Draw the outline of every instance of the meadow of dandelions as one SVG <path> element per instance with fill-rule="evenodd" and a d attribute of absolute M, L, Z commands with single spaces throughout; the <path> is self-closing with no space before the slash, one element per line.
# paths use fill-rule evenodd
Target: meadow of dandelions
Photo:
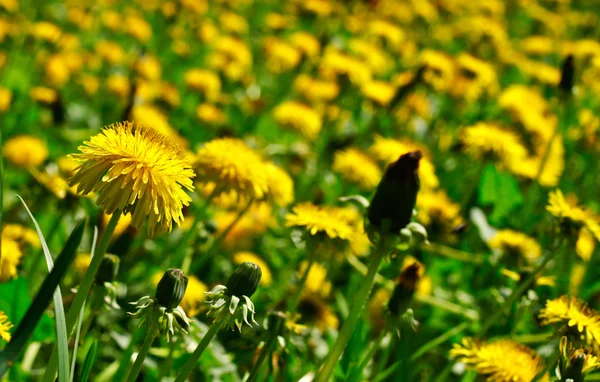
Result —
<path fill-rule="evenodd" d="M 75 2 L 0 0 L 0 381 L 193 381 L 254 382 L 404 381 L 579 382 L 600 380 L 600 75 L 599 8 L 594 1 L 566 0 L 264 0 L 192 0 Z"/>

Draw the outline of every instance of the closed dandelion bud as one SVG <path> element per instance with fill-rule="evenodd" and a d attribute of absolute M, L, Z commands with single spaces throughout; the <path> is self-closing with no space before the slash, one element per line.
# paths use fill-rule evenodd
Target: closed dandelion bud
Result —
<path fill-rule="evenodd" d="M 120 259 L 118 256 L 111 254 L 105 254 L 98 269 L 98 271 L 95 276 L 95 283 L 101 285 L 102 285 L 106 282 L 113 282 L 116 278 L 119 269 L 120 263 Z"/>
<path fill-rule="evenodd" d="M 169 310 L 176 308 L 184 297 L 188 282 L 188 279 L 180 269 L 170 268 L 164 274 L 157 286 L 155 296 L 159 304 Z"/>
<path fill-rule="evenodd" d="M 227 289 L 227 295 L 240 297 L 243 296 L 251 297 L 256 291 L 262 276 L 261 268 L 257 264 L 250 262 L 243 262 L 238 268 L 229 278 L 226 285 Z"/>
<path fill-rule="evenodd" d="M 421 265 L 415 262 L 403 270 L 399 277 L 397 278 L 395 287 L 392 295 L 388 303 L 388 310 L 395 316 L 400 316 L 408 309 L 412 301 L 416 289 L 421 277 L 423 270 Z"/>
<path fill-rule="evenodd" d="M 567 94 L 571 94 L 574 83 L 574 73 L 575 75 L 574 59 L 573 55 L 568 55 L 563 63 L 561 72 L 561 76 L 559 84 L 560 89 Z"/>
<path fill-rule="evenodd" d="M 389 165 L 386 170 L 371 200 L 367 213 L 368 220 L 370 224 L 370 229 L 374 228 L 381 233 L 392 233 L 397 234 L 410 223 L 416 202 L 417 195 L 420 185 L 418 174 L 419 161 L 422 157 L 421 151 L 415 151 L 404 154 L 395 162 Z"/>

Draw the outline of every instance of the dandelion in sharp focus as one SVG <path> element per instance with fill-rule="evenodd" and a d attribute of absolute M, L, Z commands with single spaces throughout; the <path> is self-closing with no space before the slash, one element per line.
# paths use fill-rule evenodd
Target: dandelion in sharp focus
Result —
<path fill-rule="evenodd" d="M 183 219 L 182 208 L 190 203 L 191 199 L 184 189 L 194 190 L 192 179 L 195 175 L 182 150 L 167 139 L 149 128 L 143 127 L 130 122 L 111 124 L 78 148 L 82 153 L 71 156 L 83 162 L 69 181 L 70 186 L 76 185 L 79 193 L 87 194 L 93 191 L 99 194 L 97 204 L 103 207 L 107 215 L 119 211 L 130 211 L 132 215 L 132 225 L 139 229 L 143 224 L 144 217 L 149 216 L 148 232 L 151 237 L 157 229 L 162 232 L 171 230 L 173 221 L 179 225 Z"/>

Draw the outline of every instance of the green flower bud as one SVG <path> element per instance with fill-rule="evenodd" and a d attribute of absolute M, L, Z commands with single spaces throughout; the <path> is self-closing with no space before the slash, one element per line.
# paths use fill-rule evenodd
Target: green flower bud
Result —
<path fill-rule="evenodd" d="M 559 88 L 567 95 L 571 94 L 574 83 L 575 68 L 574 65 L 574 58 L 572 54 L 569 54 L 566 58 L 562 65 L 561 76 L 559 84 Z"/>
<path fill-rule="evenodd" d="M 120 259 L 118 256 L 111 254 L 105 254 L 102 260 L 97 272 L 95 276 L 95 283 L 101 285 L 102 285 L 106 282 L 113 282 L 116 278 L 119 269 L 120 263 Z"/>
<path fill-rule="evenodd" d="M 413 299 L 414 294 L 424 268 L 419 263 L 415 262 L 403 270 L 399 277 L 396 280 L 396 285 L 388 304 L 388 310 L 395 316 L 400 316 L 408 309 Z"/>
<path fill-rule="evenodd" d="M 420 185 L 418 174 L 419 161 L 422 157 L 421 151 L 415 151 L 404 154 L 395 162 L 388 166 L 373 196 L 367 212 L 367 216 L 371 227 L 383 234 L 390 233 L 399 234 L 401 229 L 405 228 L 410 222 L 412 218 L 418 192 Z"/>
<path fill-rule="evenodd" d="M 170 268 L 164 274 L 157 286 L 155 296 L 159 304 L 168 310 L 176 308 L 184 297 L 188 282 L 188 279 L 180 269 Z"/>
<path fill-rule="evenodd" d="M 250 262 L 243 262 L 238 268 L 229 278 L 226 285 L 227 289 L 227 295 L 240 297 L 246 295 L 244 296 L 250 297 L 254 294 L 258 287 L 262 274 L 261 268 L 257 264 Z"/>

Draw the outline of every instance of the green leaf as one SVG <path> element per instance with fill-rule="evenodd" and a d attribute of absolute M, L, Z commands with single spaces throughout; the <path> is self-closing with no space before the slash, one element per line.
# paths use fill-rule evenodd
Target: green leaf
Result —
<path fill-rule="evenodd" d="M 50 303 L 56 288 L 59 284 L 72 262 L 83 235 L 85 226 L 85 220 L 74 229 L 61 252 L 50 274 L 45 278 L 28 310 L 23 318 L 18 325 L 11 340 L 0 354 L 0 379 L 4 376 L 9 368 L 20 354 Z"/>
<path fill-rule="evenodd" d="M 0 311 L 3 311 L 13 323 L 21 321 L 32 301 L 28 291 L 29 289 L 28 282 L 23 276 L 0 284 L 0 296 L 3 296 L 0 300 Z M 55 339 L 54 322 L 45 312 L 32 336 L 32 340 L 38 342 L 42 342 Z"/>
<path fill-rule="evenodd" d="M 69 379 L 69 366 L 68 343 L 68 339 L 66 331 L 66 325 L 65 314 L 60 287 L 57 285 L 53 295 L 55 314 L 57 341 L 59 363 L 58 376 L 59 382 L 67 382 Z M 48 272 L 51 272 L 54 265 L 52 257 L 40 227 L 24 200 L 18 195 L 17 196 L 21 201 L 34 224 L 41 243 L 47 264 Z"/>
<path fill-rule="evenodd" d="M 520 192 L 516 179 L 508 173 L 498 172 L 494 165 L 488 165 L 484 170 L 481 178 L 479 190 L 479 200 L 482 205 L 493 205 L 493 211 L 490 217 L 490 221 L 494 224 L 498 224 L 505 217 L 515 208 L 523 204 L 523 198 Z"/>
<path fill-rule="evenodd" d="M 97 340 L 94 340 L 85 358 L 83 367 L 80 378 L 80 382 L 87 382 L 91 369 L 95 361 L 97 350 Z"/>

